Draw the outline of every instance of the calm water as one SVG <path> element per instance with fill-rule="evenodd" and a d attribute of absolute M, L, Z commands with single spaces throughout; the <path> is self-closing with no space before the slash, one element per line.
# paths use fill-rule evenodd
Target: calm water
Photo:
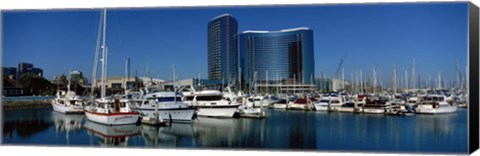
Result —
<path fill-rule="evenodd" d="M 53 145 L 57 146 L 130 147 L 167 148 L 241 148 L 260 150 L 293 150 L 356 151 L 442 153 L 466 153 L 468 149 L 467 118 L 467 109 L 461 109 L 455 114 L 435 115 L 392 116 L 361 114 L 268 110 L 266 119 L 229 119 L 199 118 L 191 124 L 173 124 L 169 126 L 157 128 L 143 125 L 117 126 L 110 127 L 97 124 L 87 121 L 83 115 L 66 115 L 54 112 L 50 109 L 32 109 L 30 110 L 20 110 L 4 111 L 3 132 L 3 143 L 13 145 Z"/>

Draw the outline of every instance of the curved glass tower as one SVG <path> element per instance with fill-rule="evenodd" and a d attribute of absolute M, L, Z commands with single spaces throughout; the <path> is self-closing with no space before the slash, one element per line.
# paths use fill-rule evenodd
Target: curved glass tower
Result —
<path fill-rule="evenodd" d="M 308 84 L 313 83 L 314 73 L 313 31 L 311 29 L 304 27 L 296 28 L 277 31 L 244 31 L 240 36 L 240 65 L 242 76 L 241 80 L 243 85 L 248 85 L 254 81 L 260 82 L 271 81 L 283 81 Z"/>
<path fill-rule="evenodd" d="M 208 24 L 208 78 L 214 80 L 220 80 L 226 83 L 235 83 L 237 79 L 238 71 L 238 39 L 237 30 L 238 32 L 237 20 L 229 14 L 223 14 L 212 19 Z"/>

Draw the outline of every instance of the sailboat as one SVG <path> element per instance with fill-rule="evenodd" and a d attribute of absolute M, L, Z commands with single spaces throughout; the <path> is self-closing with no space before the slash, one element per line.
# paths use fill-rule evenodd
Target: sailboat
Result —
<path fill-rule="evenodd" d="M 68 80 L 67 92 L 58 90 L 56 94 L 56 98 L 51 101 L 52 106 L 54 111 L 67 114 L 68 113 L 83 113 L 83 110 L 84 102 L 75 92 L 70 90 L 70 77 Z"/>
<path fill-rule="evenodd" d="M 107 60 L 108 48 L 106 45 L 106 18 L 107 12 L 105 8 L 103 15 L 103 30 L 102 41 L 103 39 L 102 48 L 102 65 L 101 88 L 101 98 L 96 100 L 89 106 L 85 108 L 85 114 L 88 120 L 98 123 L 108 125 L 121 125 L 134 124 L 138 122 L 140 113 L 130 108 L 128 104 L 121 104 L 120 98 L 111 99 L 105 96 L 106 92 L 106 64 Z M 95 65 L 94 69 L 96 69 L 96 62 Z M 95 54 L 98 55 L 98 53 Z"/>

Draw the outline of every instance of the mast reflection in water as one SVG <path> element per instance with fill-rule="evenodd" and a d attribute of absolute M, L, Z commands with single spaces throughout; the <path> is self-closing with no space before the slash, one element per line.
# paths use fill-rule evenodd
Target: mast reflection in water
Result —
<path fill-rule="evenodd" d="M 215 148 L 269 150 L 298 150 L 357 151 L 406 152 L 435 153 L 466 153 L 468 137 L 467 128 L 467 109 L 460 109 L 456 114 L 434 115 L 392 116 L 369 114 L 336 113 L 271 110 L 266 110 L 267 118 L 263 119 L 224 119 L 199 117 L 190 124 L 175 123 L 164 127 L 155 127 L 144 125 L 107 126 L 84 120 L 83 115 L 68 115 L 56 113 L 49 109 L 32 109 L 30 110 L 10 110 L 4 111 L 4 125 L 3 136 L 4 144 L 15 145 L 52 145 L 75 146 L 108 147 L 135 147 L 158 148 Z"/>

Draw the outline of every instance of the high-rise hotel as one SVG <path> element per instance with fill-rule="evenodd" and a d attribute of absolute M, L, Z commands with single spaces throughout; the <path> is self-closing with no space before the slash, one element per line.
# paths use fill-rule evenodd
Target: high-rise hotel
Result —
<path fill-rule="evenodd" d="M 214 80 L 219 80 L 225 83 L 232 83 L 236 82 L 238 73 L 238 37 L 237 30 L 238 32 L 237 20 L 229 14 L 223 14 L 212 19 L 208 24 L 208 78 Z"/>
<path fill-rule="evenodd" d="M 264 83 L 266 80 L 280 82 L 309 84 L 313 83 L 315 69 L 314 68 L 313 32 L 311 29 L 304 27 L 288 29 L 277 31 L 254 31 L 248 30 L 240 34 L 240 62 L 242 86 L 248 85 L 254 81 Z"/>

